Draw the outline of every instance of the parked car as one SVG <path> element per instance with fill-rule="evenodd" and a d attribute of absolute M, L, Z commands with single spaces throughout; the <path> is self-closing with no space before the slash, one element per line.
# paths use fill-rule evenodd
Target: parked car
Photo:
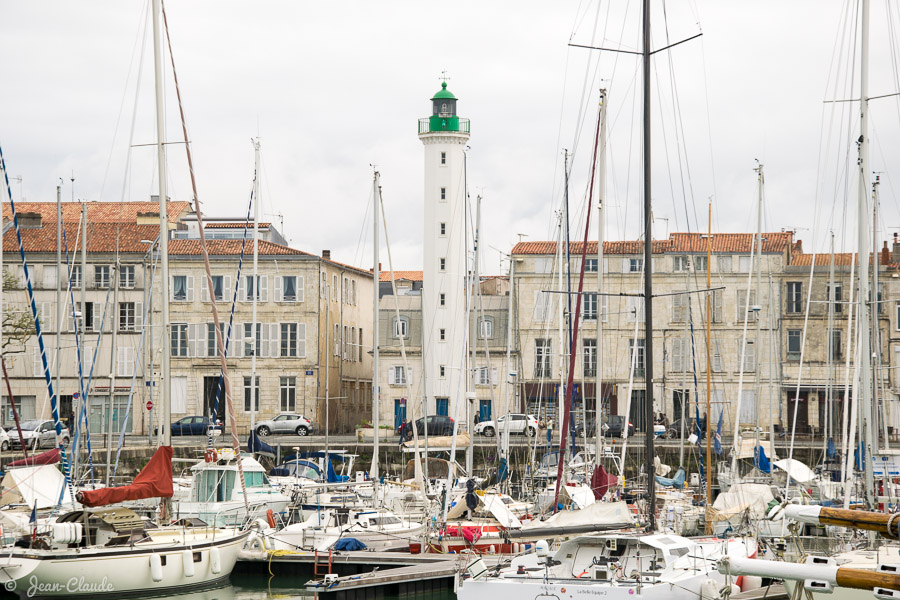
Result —
<path fill-rule="evenodd" d="M 210 428 L 210 418 L 203 416 L 186 416 L 171 424 L 171 435 L 176 436 L 203 435 L 207 435 Z M 222 422 L 220 420 L 216 420 L 213 430 L 213 435 L 219 435 L 224 429 Z M 154 428 L 154 434 L 158 435 L 158 428 Z"/>
<path fill-rule="evenodd" d="M 671 439 L 679 439 L 681 436 L 682 421 L 680 418 L 669 425 L 666 431 L 666 438 Z M 684 436 L 686 440 L 691 435 L 697 433 L 696 429 L 695 420 L 692 418 L 686 418 L 684 425 Z M 701 418 L 701 438 L 705 433 L 705 424 Z"/>
<path fill-rule="evenodd" d="M 474 427 L 474 433 L 483 435 L 487 437 L 492 437 L 498 433 L 502 434 L 507 426 L 507 417 L 509 420 L 509 430 L 510 434 L 526 434 L 531 437 L 535 437 L 539 428 L 539 424 L 535 416 L 522 414 L 510 414 L 501 416 L 496 423 L 492 420 L 480 422 Z"/>
<path fill-rule="evenodd" d="M 0 427 L 0 451 L 4 451 L 8 450 L 11 446 L 10 436 L 8 432 L 4 429 Z"/>
<path fill-rule="evenodd" d="M 579 423 L 574 429 L 576 437 L 581 438 L 587 433 L 587 438 L 592 438 L 596 436 L 596 424 L 594 416 L 589 416 L 586 421 L 586 423 Z"/>
<path fill-rule="evenodd" d="M 448 416 L 438 415 L 427 416 L 428 432 L 428 436 L 447 436 L 453 434 L 454 426 L 454 420 Z M 420 418 L 415 421 L 417 433 L 420 436 L 425 434 L 424 418 Z"/>
<path fill-rule="evenodd" d="M 604 422 L 603 429 L 606 436 L 622 438 L 625 421 L 625 417 L 621 415 L 611 415 L 604 418 Z M 628 436 L 630 437 L 634 435 L 635 429 L 633 424 L 628 421 Z"/>
<path fill-rule="evenodd" d="M 314 429 L 311 420 L 300 414 L 292 413 L 283 413 L 272 419 L 262 421 L 257 424 L 256 431 L 259 436 L 267 436 L 271 434 L 295 434 L 299 436 L 306 436 Z"/>
<path fill-rule="evenodd" d="M 56 446 L 56 436 L 54 420 L 28 420 L 20 423 L 23 438 L 26 445 L 31 448 L 51 448 Z M 17 432 L 13 435 L 7 435 L 6 443 L 11 445 L 15 448 L 21 448 L 22 445 Z M 63 427 L 61 432 L 60 439 L 63 445 L 67 445 L 69 440 L 69 432 L 68 428 Z"/>

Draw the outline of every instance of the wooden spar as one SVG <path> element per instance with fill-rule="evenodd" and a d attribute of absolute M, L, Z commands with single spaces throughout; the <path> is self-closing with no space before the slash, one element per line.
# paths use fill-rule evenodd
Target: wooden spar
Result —
<path fill-rule="evenodd" d="M 878 512 L 814 506 L 789 506 L 785 508 L 785 517 L 794 520 L 815 525 L 829 525 L 873 531 L 892 539 L 897 539 L 900 534 L 900 514 L 887 514 Z"/>

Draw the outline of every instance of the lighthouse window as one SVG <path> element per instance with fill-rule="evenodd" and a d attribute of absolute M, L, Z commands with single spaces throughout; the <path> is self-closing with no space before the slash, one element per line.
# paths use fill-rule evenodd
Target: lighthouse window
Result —
<path fill-rule="evenodd" d="M 444 271 L 446 267 L 446 259 L 444 258 L 440 258 L 440 271 Z"/>
<path fill-rule="evenodd" d="M 446 152 L 441 152 L 440 159 L 440 164 L 442 165 L 446 165 Z"/>
<path fill-rule="evenodd" d="M 446 235 L 446 223 L 440 223 L 440 235 L 442 236 Z"/>
<path fill-rule="evenodd" d="M 442 200 L 446 200 L 446 187 L 441 187 L 440 190 L 440 199 Z"/>

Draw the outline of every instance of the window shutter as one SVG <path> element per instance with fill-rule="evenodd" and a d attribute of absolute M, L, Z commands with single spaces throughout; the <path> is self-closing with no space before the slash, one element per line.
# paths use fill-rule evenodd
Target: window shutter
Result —
<path fill-rule="evenodd" d="M 276 357 L 280 356 L 280 323 L 273 323 L 269 324 L 270 334 L 269 340 L 270 344 L 270 357 Z"/>
<path fill-rule="evenodd" d="M 491 375 L 491 382 L 493 385 L 497 385 L 498 381 L 498 373 L 496 368 L 492 368 Z"/>
<path fill-rule="evenodd" d="M 711 364 L 713 372 L 719 372 L 723 371 L 722 357 L 720 345 L 721 344 L 719 340 L 713 340 L 713 353 L 711 359 Z"/>
<path fill-rule="evenodd" d="M 395 373 L 396 369 L 395 367 L 391 367 L 388 372 L 389 377 L 388 378 L 389 382 L 388 380 L 389 385 L 395 385 L 396 383 L 396 378 Z"/>
<path fill-rule="evenodd" d="M 622 273 L 626 273 L 630 272 L 630 259 L 624 257 L 621 261 L 622 269 Z"/>
<path fill-rule="evenodd" d="M 232 284 L 232 276 L 223 276 L 223 300 L 229 303 L 231 303 L 233 299 Z"/>
<path fill-rule="evenodd" d="M 680 337 L 672 340 L 672 372 L 681 372 L 684 370 L 683 349 L 683 341 Z"/>
<path fill-rule="evenodd" d="M 407 383 L 411 386 L 412 384 L 413 370 L 414 369 L 410 367 L 405 369 L 406 377 L 406 383 Z"/>
<path fill-rule="evenodd" d="M 143 325 L 143 302 L 135 302 L 135 332 L 141 332 Z"/>
<path fill-rule="evenodd" d="M 259 302 L 268 302 L 268 296 L 267 283 L 268 277 L 264 275 L 259 275 Z"/>
<path fill-rule="evenodd" d="M 188 353 L 189 357 L 199 357 L 198 348 L 198 337 L 197 324 L 188 324 Z"/>
<path fill-rule="evenodd" d="M 247 281 L 252 279 L 252 275 L 248 276 L 245 276 L 239 279 L 238 284 L 238 297 L 239 301 L 243 302 L 247 302 L 249 299 L 248 292 L 248 288 Z"/>
<path fill-rule="evenodd" d="M 675 322 L 683 322 L 685 318 L 685 308 L 687 296 L 676 292 L 676 294 L 672 296 L 673 306 L 673 316 L 672 320 Z"/>
<path fill-rule="evenodd" d="M 201 302 L 208 303 L 210 302 L 209 285 L 209 282 L 207 277 L 202 278 L 202 282 L 200 287 L 201 291 Z"/>
<path fill-rule="evenodd" d="M 48 302 L 42 302 L 40 305 L 40 323 L 43 331 L 53 331 L 53 316 L 52 303 Z"/>
<path fill-rule="evenodd" d="M 170 302 L 175 300 L 174 293 L 175 287 L 174 280 L 175 276 L 170 274 L 169 279 L 169 300 Z"/>
<path fill-rule="evenodd" d="M 283 302 L 283 277 L 277 274 L 274 278 L 274 302 Z"/>
<path fill-rule="evenodd" d="M 304 278 L 301 274 L 296 277 L 296 302 L 304 302 L 305 297 Z"/>
<path fill-rule="evenodd" d="M 717 290 L 713 292 L 712 301 L 713 313 L 712 317 L 714 322 L 723 322 L 723 299 L 722 290 Z"/>
<path fill-rule="evenodd" d="M 194 277 L 191 275 L 186 275 L 186 299 L 189 303 L 194 301 Z"/>
<path fill-rule="evenodd" d="M 259 340 L 254 344 L 259 346 L 259 357 L 269 357 L 269 328 L 267 323 L 257 323 L 259 330 Z"/>
<path fill-rule="evenodd" d="M 306 358 L 306 323 L 297 323 L 297 356 L 300 358 Z"/>
<path fill-rule="evenodd" d="M 32 376 L 37 377 L 43 375 L 43 363 L 41 358 L 40 347 L 38 346 L 33 349 Z"/>
<path fill-rule="evenodd" d="M 122 377 L 128 377 L 133 375 L 133 348 L 129 346 L 121 346 L 117 348 L 117 376 Z"/>

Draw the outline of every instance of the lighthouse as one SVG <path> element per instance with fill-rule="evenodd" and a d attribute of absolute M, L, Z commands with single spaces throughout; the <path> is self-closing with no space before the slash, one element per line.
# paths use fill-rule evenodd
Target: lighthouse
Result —
<path fill-rule="evenodd" d="M 418 135 L 424 146 L 424 238 L 422 307 L 423 315 L 423 361 L 425 381 L 426 414 L 454 415 L 454 403 L 465 397 L 464 356 L 466 319 L 465 311 L 466 249 L 466 145 L 470 135 L 469 121 L 457 115 L 457 98 L 449 91 L 446 80 L 433 98 L 431 116 L 419 120 Z M 466 415 L 465 408 L 461 405 L 459 414 Z"/>

